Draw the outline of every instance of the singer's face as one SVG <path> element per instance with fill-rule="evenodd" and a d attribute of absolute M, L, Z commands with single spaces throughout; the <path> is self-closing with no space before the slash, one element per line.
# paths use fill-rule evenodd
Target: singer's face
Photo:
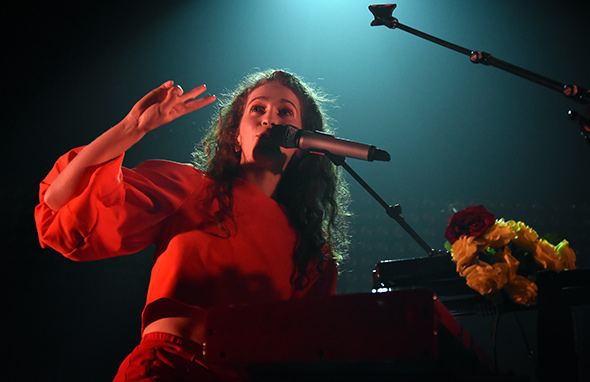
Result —
<path fill-rule="evenodd" d="M 244 113 L 239 126 L 238 141 L 241 148 L 241 164 L 265 168 L 277 173 L 281 173 L 298 149 L 286 149 L 279 146 L 278 142 L 270 139 L 269 135 L 272 124 L 286 124 L 301 128 L 302 124 L 302 112 L 301 103 L 298 98 L 289 88 L 274 82 L 271 82 L 260 86 L 251 92 L 246 102 Z"/>

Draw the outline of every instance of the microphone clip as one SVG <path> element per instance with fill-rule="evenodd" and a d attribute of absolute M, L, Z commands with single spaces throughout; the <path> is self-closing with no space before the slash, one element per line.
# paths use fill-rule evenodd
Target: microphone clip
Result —
<path fill-rule="evenodd" d="M 383 25 L 389 28 L 393 29 L 397 28 L 398 24 L 398 19 L 392 16 L 393 12 L 397 6 L 396 4 L 386 4 L 384 5 L 371 5 L 368 7 L 375 19 L 371 22 L 370 26 L 376 26 Z"/>

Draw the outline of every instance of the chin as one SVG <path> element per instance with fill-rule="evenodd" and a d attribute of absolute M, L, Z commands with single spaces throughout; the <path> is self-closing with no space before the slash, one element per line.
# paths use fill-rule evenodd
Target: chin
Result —
<path fill-rule="evenodd" d="M 256 168 L 260 170 L 266 169 L 273 173 L 282 173 L 283 168 L 286 167 L 288 156 L 286 155 L 278 149 L 273 150 L 269 149 L 260 149 L 258 148 L 253 151 L 252 159 L 242 163 L 242 167 L 252 169 Z"/>

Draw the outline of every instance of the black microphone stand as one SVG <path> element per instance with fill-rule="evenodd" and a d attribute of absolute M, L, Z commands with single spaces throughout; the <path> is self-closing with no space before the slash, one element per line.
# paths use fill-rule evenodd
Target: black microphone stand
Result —
<path fill-rule="evenodd" d="M 433 256 L 441 253 L 445 253 L 445 251 L 438 251 L 431 248 L 420 236 L 405 220 L 401 215 L 402 210 L 400 204 L 390 205 L 387 203 L 362 179 L 345 161 L 345 157 L 332 154 L 328 152 L 323 153 L 337 166 L 341 166 L 384 208 L 388 216 L 397 221 L 404 230 L 427 252 L 428 256 Z"/>
<path fill-rule="evenodd" d="M 383 5 L 370 5 L 369 8 L 374 17 L 371 26 L 376 26 L 383 25 L 391 29 L 397 28 L 470 57 L 471 62 L 484 64 L 493 66 L 557 91 L 570 98 L 587 106 L 584 115 L 572 110 L 568 111 L 569 118 L 580 125 L 581 132 L 590 147 L 590 91 L 573 84 L 564 84 L 496 58 L 492 55 L 488 53 L 479 51 L 473 51 L 425 33 L 400 23 L 392 14 L 397 5 L 395 4 L 387 4 Z"/>

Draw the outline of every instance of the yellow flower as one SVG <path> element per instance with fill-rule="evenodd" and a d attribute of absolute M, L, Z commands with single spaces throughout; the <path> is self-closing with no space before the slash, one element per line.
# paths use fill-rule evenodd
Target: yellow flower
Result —
<path fill-rule="evenodd" d="M 546 269 L 550 269 L 560 273 L 565 267 L 562 264 L 555 251 L 555 247 L 544 239 L 540 239 L 534 254 L 534 258 L 537 263 L 542 266 Z"/>
<path fill-rule="evenodd" d="M 513 232 L 510 224 L 503 221 L 503 219 L 498 219 L 495 224 L 489 227 L 483 235 L 483 239 L 485 239 L 486 247 L 494 247 L 492 248 L 502 247 L 509 243 L 515 236 L 515 233 Z"/>
<path fill-rule="evenodd" d="M 503 288 L 508 283 L 507 274 L 507 263 L 497 263 L 493 265 L 478 260 L 477 263 L 466 268 L 464 272 L 467 285 L 478 292 L 483 295 L 497 291 Z"/>
<path fill-rule="evenodd" d="M 536 302 L 538 288 L 535 283 L 522 276 L 517 275 L 505 286 L 505 290 L 513 301 L 517 303 L 522 305 L 529 306 L 535 304 Z"/>
<path fill-rule="evenodd" d="M 477 244 L 474 243 L 474 238 L 463 234 L 452 246 L 452 256 L 453 260 L 457 263 L 457 271 L 461 276 L 465 276 L 463 274 L 464 269 L 471 263 L 477 251 Z"/>
<path fill-rule="evenodd" d="M 516 235 L 513 241 L 517 245 L 523 248 L 529 252 L 534 253 L 536 249 L 537 245 L 538 236 L 537 232 L 532 229 L 524 223 L 519 221 L 519 222 L 510 221 L 513 231 Z"/>
<path fill-rule="evenodd" d="M 517 270 L 520 263 L 513 255 L 512 257 L 511 251 L 509 247 L 505 247 L 504 249 L 497 252 L 496 256 L 500 259 L 506 264 L 507 270 L 507 277 L 509 283 L 516 275 Z"/>
<path fill-rule="evenodd" d="M 541 267 L 559 272 L 570 269 L 575 269 L 576 256 L 566 239 L 555 246 L 538 236 L 537 232 L 521 221 L 506 221 L 498 219 L 481 234 L 474 236 L 464 235 L 460 237 L 451 245 L 447 243 L 453 259 L 456 263 L 459 275 L 465 278 L 468 286 L 483 295 L 489 294 L 504 289 L 515 303 L 528 306 L 536 303 L 538 289 L 535 283 L 522 275 L 517 274 L 520 262 L 511 252 L 516 249 L 515 256 L 529 256 L 524 251 L 533 256 L 534 261 Z"/>
<path fill-rule="evenodd" d="M 569 243 L 567 240 L 563 240 L 555 247 L 555 251 L 559 259 L 561 264 L 564 269 L 571 270 L 576 269 L 575 263 L 576 259 L 576 256 L 573 250 L 569 247 Z"/>

